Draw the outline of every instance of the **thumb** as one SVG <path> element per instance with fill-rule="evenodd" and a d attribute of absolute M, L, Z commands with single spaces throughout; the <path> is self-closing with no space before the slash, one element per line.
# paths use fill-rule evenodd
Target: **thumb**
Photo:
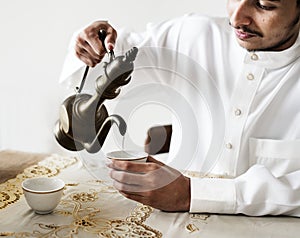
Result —
<path fill-rule="evenodd" d="M 105 43 L 108 51 L 110 51 L 114 49 L 115 48 L 115 44 L 117 36 L 115 32 L 112 32 L 106 35 L 108 36 L 105 39 Z"/>

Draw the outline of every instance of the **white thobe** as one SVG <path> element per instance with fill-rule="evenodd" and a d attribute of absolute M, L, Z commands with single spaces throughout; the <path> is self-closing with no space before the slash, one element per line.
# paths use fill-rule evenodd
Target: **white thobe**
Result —
<path fill-rule="evenodd" d="M 178 169 L 197 171 L 205 175 L 210 174 L 216 175 L 209 178 L 191 178 L 191 199 L 190 212 L 228 213 L 233 214 L 241 213 L 254 216 L 270 214 L 275 215 L 282 214 L 300 216 L 300 60 L 300 43 L 299 37 L 293 46 L 286 50 L 278 52 L 249 52 L 238 45 L 233 31 L 225 18 L 213 18 L 192 14 L 155 25 L 149 25 L 145 33 L 135 33 L 119 31 L 116 47 L 116 55 L 136 45 L 140 50 L 135 65 L 136 69 L 131 82 L 127 89 L 122 89 L 125 95 L 120 100 L 122 106 L 116 107 L 116 113 L 126 114 L 140 103 L 155 102 L 169 108 L 174 117 L 170 154 L 168 164 Z M 81 79 L 83 65 L 71 51 L 66 60 L 60 81 L 69 81 Z M 95 77 L 102 68 L 97 66 L 91 73 L 91 77 Z M 135 97 L 139 102 L 132 103 L 129 99 Z"/>

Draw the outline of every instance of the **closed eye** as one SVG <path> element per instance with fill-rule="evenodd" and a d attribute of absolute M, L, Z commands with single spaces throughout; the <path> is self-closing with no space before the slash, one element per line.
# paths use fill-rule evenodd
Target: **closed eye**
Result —
<path fill-rule="evenodd" d="M 259 8 L 263 10 L 270 11 L 276 9 L 276 6 L 267 6 L 260 3 L 262 2 L 258 1 L 257 0 L 256 6 Z"/>

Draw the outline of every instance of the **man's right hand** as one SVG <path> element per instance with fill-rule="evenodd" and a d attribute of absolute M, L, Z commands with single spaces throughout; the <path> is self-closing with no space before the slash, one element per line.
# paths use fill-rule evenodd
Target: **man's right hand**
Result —
<path fill-rule="evenodd" d="M 113 49 L 117 37 L 117 33 L 115 29 L 106 21 L 95 21 L 79 33 L 76 40 L 75 50 L 77 57 L 87 65 L 93 67 L 100 63 L 105 54 L 107 49 L 109 51 Z M 107 35 L 105 39 L 105 46 L 103 46 L 98 34 L 100 30 L 105 30 Z"/>

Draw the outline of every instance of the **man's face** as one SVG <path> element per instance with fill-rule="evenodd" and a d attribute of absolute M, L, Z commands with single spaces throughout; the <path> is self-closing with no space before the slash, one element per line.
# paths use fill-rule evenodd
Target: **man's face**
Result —
<path fill-rule="evenodd" d="M 294 43 L 298 36 L 300 23 L 299 22 L 299 14 L 300 10 L 297 6 L 297 0 L 228 0 L 227 7 L 230 19 L 231 26 L 234 27 L 235 33 L 239 44 L 243 47 L 250 51 L 255 50 L 262 50 L 277 51 L 287 49 Z"/>

